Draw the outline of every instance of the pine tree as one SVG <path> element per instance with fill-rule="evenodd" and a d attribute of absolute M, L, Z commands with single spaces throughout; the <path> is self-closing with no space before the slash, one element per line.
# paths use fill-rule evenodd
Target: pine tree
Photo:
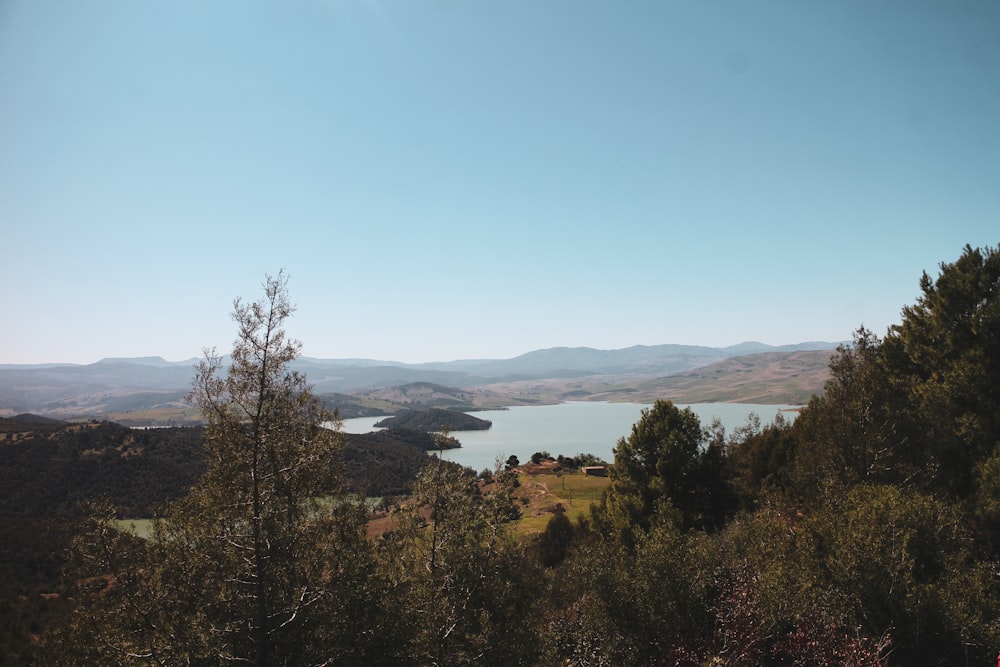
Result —
<path fill-rule="evenodd" d="M 294 310 L 288 298 L 286 276 L 266 279 L 263 299 L 250 304 L 237 299 L 232 313 L 239 330 L 229 363 L 211 351 L 198 367 L 191 396 L 206 418 L 205 445 L 209 460 L 207 472 L 184 498 L 172 504 L 156 522 L 152 537 L 143 541 L 115 530 L 108 514 L 95 517 L 94 527 L 81 543 L 79 553 L 94 594 L 86 598 L 72 633 L 61 645 L 72 663 L 81 658 L 119 664 L 215 664 L 232 662 L 262 665 L 376 663 L 369 651 L 376 611 L 366 600 L 371 582 L 371 550 L 365 534 L 364 510 L 341 492 L 332 462 L 341 437 L 323 424 L 333 419 L 300 375 L 289 368 L 302 346 L 286 336 L 283 325 Z"/>

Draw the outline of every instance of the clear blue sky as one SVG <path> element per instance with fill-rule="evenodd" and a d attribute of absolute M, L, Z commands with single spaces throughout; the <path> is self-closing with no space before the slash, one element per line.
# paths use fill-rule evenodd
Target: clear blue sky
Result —
<path fill-rule="evenodd" d="M 959 256 L 963 247 L 1000 244 L 1000 2 L 891 1 L 411 0 L 91 0 L 0 0 L 0 363 L 93 362 L 103 357 L 159 355 L 171 361 L 198 356 L 205 346 L 228 351 L 236 331 L 229 317 L 234 296 L 257 299 L 264 276 L 286 269 L 298 311 L 287 327 L 310 357 L 419 361 L 511 357 L 537 348 L 675 343 L 723 346 L 751 339 L 771 344 L 847 339 L 861 323 L 881 334 L 917 296 L 919 275 Z"/>

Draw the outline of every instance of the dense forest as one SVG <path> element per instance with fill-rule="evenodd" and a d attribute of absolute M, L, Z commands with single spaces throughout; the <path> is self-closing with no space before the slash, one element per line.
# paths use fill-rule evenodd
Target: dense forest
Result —
<path fill-rule="evenodd" d="M 0 517 L 46 518 L 78 516 L 88 502 L 103 498 L 121 518 L 145 519 L 153 517 L 159 507 L 185 494 L 207 467 L 201 427 L 172 427 L 138 430 L 107 421 L 82 424 L 59 423 L 42 430 L 20 419 L 0 419 L 0 430 L 17 435 L 17 441 L 0 447 Z M 363 496 L 408 495 L 418 472 L 430 462 L 427 452 L 456 445 L 455 440 L 405 428 L 391 428 L 365 434 L 339 434 L 340 445 L 331 462 L 332 469 L 342 471 L 346 488 Z"/>
<path fill-rule="evenodd" d="M 284 336 L 283 323 L 291 312 L 283 278 L 269 278 L 261 302 L 236 305 L 241 334 L 229 369 L 208 358 L 197 371 L 195 397 L 208 423 L 201 435 L 205 468 L 184 495 L 163 507 L 148 539 L 117 530 L 114 507 L 97 508 L 65 530 L 75 533 L 67 563 L 60 609 L 28 620 L 38 643 L 11 645 L 7 660 L 51 664 L 457 665 L 991 665 L 1000 642 L 1000 249 L 966 247 L 959 259 L 920 279 L 921 296 L 882 337 L 863 328 L 835 354 L 823 395 L 813 397 L 793 422 L 750 423 L 730 434 L 665 400 L 654 403 L 616 447 L 607 493 L 588 515 L 574 523 L 557 511 L 542 532 L 528 539 L 516 534 L 518 470 L 499 470 L 486 482 L 468 471 L 430 459 L 391 510 L 391 526 L 374 537 L 368 532 L 370 513 L 331 463 L 342 443 L 319 425 L 328 415 L 300 377 L 286 369 L 300 348 Z M 27 587 L 33 574 L 20 566 Z M 28 530 L 9 521 L 7 530 Z"/>
<path fill-rule="evenodd" d="M 200 427 L 175 427 L 138 430 L 109 422 L 69 423 L 28 414 L 0 419 L 0 665 L 29 663 L 33 639 L 44 627 L 62 621 L 67 611 L 62 573 L 73 537 L 94 502 L 107 502 L 121 520 L 152 518 L 159 508 L 184 495 L 206 470 L 206 453 Z M 345 489 L 361 496 L 392 497 L 410 494 L 419 471 L 433 461 L 426 453 L 439 447 L 438 439 L 429 433 L 402 429 L 388 429 L 367 434 L 344 434 L 331 466 L 343 473 Z"/>

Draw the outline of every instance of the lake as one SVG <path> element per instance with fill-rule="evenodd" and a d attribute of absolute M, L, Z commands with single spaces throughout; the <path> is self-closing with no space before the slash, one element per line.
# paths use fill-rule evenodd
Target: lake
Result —
<path fill-rule="evenodd" d="M 553 455 L 574 456 L 581 453 L 591 453 L 609 462 L 613 461 L 612 449 L 620 438 L 630 435 L 633 424 L 639 420 L 642 409 L 651 406 L 632 403 L 569 402 L 555 405 L 511 407 L 505 410 L 493 410 L 469 413 L 480 418 L 492 421 L 493 427 L 485 431 L 464 431 L 451 433 L 463 444 L 460 449 L 445 451 L 444 457 L 479 471 L 493 468 L 497 458 L 503 461 L 515 454 L 522 463 L 528 461 L 534 452 L 546 451 Z M 706 403 L 679 407 L 690 407 L 698 416 L 704 427 L 717 417 L 728 433 L 745 424 L 750 413 L 757 413 L 762 423 L 772 422 L 779 411 L 793 409 L 799 406 L 750 404 Z M 366 433 L 374 429 L 372 425 L 385 417 L 367 417 L 343 420 L 343 431 L 350 433 Z M 786 418 L 793 419 L 797 412 L 783 412 Z"/>

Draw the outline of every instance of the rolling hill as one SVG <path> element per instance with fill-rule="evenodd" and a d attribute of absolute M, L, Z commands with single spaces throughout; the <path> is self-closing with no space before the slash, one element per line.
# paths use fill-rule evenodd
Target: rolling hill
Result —
<path fill-rule="evenodd" d="M 576 400 L 631 400 L 644 402 L 666 397 L 682 402 L 718 401 L 792 403 L 803 402 L 822 389 L 827 363 L 836 343 L 810 343 L 774 348 L 756 342 L 721 348 L 679 345 L 635 346 L 618 350 L 562 347 L 538 350 L 507 360 L 464 360 L 416 364 L 360 359 L 329 360 L 301 358 L 292 367 L 307 376 L 316 393 L 346 416 L 392 414 L 400 409 L 442 407 L 464 410 Z M 168 424 L 192 423 L 199 417 L 185 402 L 196 361 L 168 362 L 158 356 L 133 359 L 105 359 L 93 364 L 0 365 L 0 417 L 29 412 L 59 419 L 109 418 L 123 423 Z"/>

